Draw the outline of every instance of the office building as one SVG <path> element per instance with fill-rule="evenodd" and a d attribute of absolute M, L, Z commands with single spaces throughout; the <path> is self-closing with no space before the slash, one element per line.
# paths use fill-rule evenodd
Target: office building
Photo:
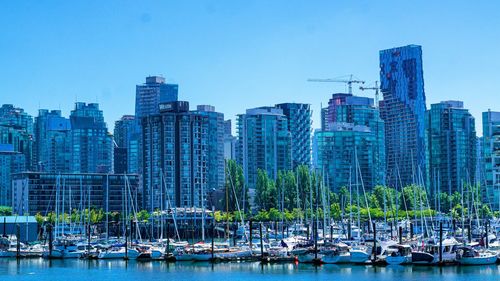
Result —
<path fill-rule="evenodd" d="M 227 160 L 236 160 L 236 147 L 237 139 L 232 133 L 232 123 L 230 119 L 224 121 L 224 159 Z"/>
<path fill-rule="evenodd" d="M 10 104 L 4 104 L 0 109 L 0 146 L 7 146 L 10 150 L 23 153 L 26 162 L 24 168 L 29 170 L 32 168 L 33 160 L 33 118 L 25 112 L 22 108 L 17 108 Z"/>

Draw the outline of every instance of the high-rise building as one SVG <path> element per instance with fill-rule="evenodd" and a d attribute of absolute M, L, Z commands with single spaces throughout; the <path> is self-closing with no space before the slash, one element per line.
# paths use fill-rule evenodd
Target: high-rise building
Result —
<path fill-rule="evenodd" d="M 246 110 L 246 114 L 242 114 L 238 115 L 237 126 L 237 133 L 238 137 L 237 148 L 237 162 L 243 167 L 243 171 L 247 185 L 250 190 L 249 194 L 252 196 L 253 189 L 256 187 L 257 173 L 259 169 L 266 171 L 271 178 L 276 178 L 280 170 L 286 171 L 292 169 L 291 154 L 291 135 L 288 129 L 288 121 L 282 109 L 274 107 L 259 107 Z"/>
<path fill-rule="evenodd" d="M 237 140 L 235 136 L 233 136 L 232 131 L 232 123 L 230 119 L 224 121 L 224 159 L 227 160 L 235 160 L 236 158 L 236 146 Z"/>
<path fill-rule="evenodd" d="M 52 110 L 40 109 L 38 115 L 35 119 L 34 134 L 35 138 L 34 155 L 36 170 L 44 172 L 59 173 L 70 172 L 72 168 L 71 166 L 72 158 L 71 131 L 71 124 L 69 119 L 61 116 L 61 110 Z"/>
<path fill-rule="evenodd" d="M 483 177 L 485 178 L 480 181 L 485 183 L 484 186 L 483 194 L 485 201 L 491 204 L 494 210 L 498 210 L 500 207 L 500 112 L 488 111 L 482 114 L 483 137 L 482 150 L 483 170 Z"/>
<path fill-rule="evenodd" d="M 82 102 L 75 103 L 75 109 L 71 111 L 70 120 L 71 124 L 72 146 L 72 172 L 79 173 L 113 173 L 113 137 L 108 131 L 106 123 L 104 121 L 103 112 L 99 108 L 98 103 L 91 103 L 87 104 Z"/>
<path fill-rule="evenodd" d="M 4 104 L 0 109 L 0 146 L 7 145 L 9 148 L 12 147 L 12 151 L 20 152 L 24 155 L 26 163 L 25 164 L 25 169 L 30 170 L 33 163 L 33 121 L 32 116 L 28 115 L 22 108 L 17 108 L 10 104 Z"/>
<path fill-rule="evenodd" d="M 300 165 L 305 165 L 310 166 L 312 161 L 311 156 L 311 148 L 312 116 L 312 112 L 309 104 L 293 103 L 282 103 L 275 106 L 283 110 L 283 114 L 287 117 L 288 125 L 288 129 L 293 137 L 291 139 L 291 152 L 292 168 L 295 168 Z"/>
<path fill-rule="evenodd" d="M 141 85 L 136 85 L 136 91 L 135 116 L 139 119 L 146 116 L 154 114 L 159 114 L 159 104 L 161 103 L 177 101 L 178 99 L 178 85 L 174 84 L 165 84 L 165 78 L 158 76 L 147 76 L 146 79 L 146 83 Z"/>
<path fill-rule="evenodd" d="M 355 183 L 356 179 L 364 184 L 365 188 L 370 189 L 377 185 L 385 185 L 385 149 L 384 124 L 380 116 L 379 110 L 373 105 L 373 99 L 354 96 L 350 94 L 334 94 L 330 100 L 327 114 L 330 118 L 326 130 L 317 130 L 314 135 L 314 167 L 325 176 L 324 180 L 333 191 L 337 191 L 341 188 Z"/>
<path fill-rule="evenodd" d="M 12 206 L 12 174 L 21 172 L 25 170 L 26 161 L 25 160 L 25 155 L 19 152 L 13 151 L 13 146 L 5 145 L 0 145 L 0 206 Z"/>
<path fill-rule="evenodd" d="M 207 184 L 210 190 L 219 189 L 223 189 L 225 185 L 225 173 L 224 169 L 225 165 L 224 158 L 224 130 L 225 132 L 224 113 L 216 112 L 214 106 L 206 105 L 197 105 L 197 111 L 191 113 L 194 114 L 199 114 L 208 118 L 208 140 L 207 163 L 208 175 Z"/>
<path fill-rule="evenodd" d="M 32 116 L 23 111 L 25 109 L 15 107 L 11 104 L 4 104 L 0 109 L 0 125 L 5 126 L 13 127 L 17 129 L 20 129 L 31 135 L 33 134 L 33 120 Z"/>
<path fill-rule="evenodd" d="M 445 193 L 451 194 L 456 191 L 461 191 L 461 186 L 465 184 L 475 182 L 476 166 L 476 140 L 475 121 L 469 111 L 463 107 L 463 102 L 459 101 L 443 101 L 443 102 L 432 104 L 430 110 L 427 110 L 426 115 L 427 157 L 427 165 L 429 178 L 428 182 L 430 190 L 430 194 Z"/>
<path fill-rule="evenodd" d="M 206 200 L 208 176 L 209 116 L 189 111 L 189 103 L 184 101 L 177 102 L 161 103 L 159 107 L 160 114 L 146 116 L 141 119 L 143 150 L 142 154 L 143 196 L 144 207 L 148 210 L 161 209 L 176 207 L 203 207 Z"/>
<path fill-rule="evenodd" d="M 139 148 L 140 132 L 138 129 L 136 117 L 132 115 L 124 115 L 121 119 L 115 122 L 114 133 L 115 146 L 114 151 L 114 172 L 119 174 L 124 173 L 139 173 Z"/>
<path fill-rule="evenodd" d="M 380 103 L 380 112 L 385 124 L 387 168 L 387 184 L 392 187 L 417 183 L 419 178 L 426 178 L 425 120 L 426 102 L 424 87 L 421 46 L 413 45 L 401 47 L 380 51 L 380 76 L 383 99 Z"/>

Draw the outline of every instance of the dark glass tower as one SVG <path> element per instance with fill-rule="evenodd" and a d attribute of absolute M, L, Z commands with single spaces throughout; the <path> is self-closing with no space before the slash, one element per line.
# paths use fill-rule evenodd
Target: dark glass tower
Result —
<path fill-rule="evenodd" d="M 380 51 L 380 76 L 383 99 L 380 103 L 381 116 L 385 123 L 387 168 L 387 184 L 392 187 L 424 182 L 426 178 L 426 172 L 425 125 L 426 97 L 425 99 L 421 46 L 413 45 L 401 47 Z"/>

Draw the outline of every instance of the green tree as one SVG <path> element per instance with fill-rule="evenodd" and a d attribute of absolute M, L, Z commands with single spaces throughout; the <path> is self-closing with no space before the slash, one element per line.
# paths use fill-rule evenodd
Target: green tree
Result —
<path fill-rule="evenodd" d="M 12 208 L 7 206 L 0 206 L 0 216 L 12 216 L 13 212 L 12 213 Z"/>
<path fill-rule="evenodd" d="M 245 184 L 245 181 L 242 167 L 233 160 L 228 160 L 225 165 L 225 194 L 222 199 L 222 205 L 224 210 L 228 209 L 228 211 L 232 212 L 238 210 L 238 204 L 242 211 L 246 212 L 250 209 L 249 202 L 248 189 Z M 227 206 L 226 203 L 226 198 L 228 198 Z"/>

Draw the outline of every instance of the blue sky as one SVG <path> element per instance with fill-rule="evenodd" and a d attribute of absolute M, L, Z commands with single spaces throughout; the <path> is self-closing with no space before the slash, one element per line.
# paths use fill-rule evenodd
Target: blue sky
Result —
<path fill-rule="evenodd" d="M 36 115 L 38 108 L 61 109 L 67 117 L 75 101 L 100 102 L 109 126 L 122 115 L 134 113 L 135 85 L 142 83 L 147 75 L 162 74 L 170 82 L 179 83 L 180 99 L 189 101 L 192 107 L 198 104 L 212 104 L 230 119 L 247 108 L 284 102 L 303 102 L 312 104 L 315 114 L 313 127 L 319 127 L 319 107 L 328 101 L 331 93 L 345 91 L 345 85 L 334 83 L 308 83 L 305 79 L 336 77 L 351 74 L 370 83 L 378 79 L 378 50 L 409 44 L 423 45 L 425 87 L 428 104 L 449 99 L 463 100 L 476 118 L 476 126 L 480 132 L 481 112 L 489 109 L 500 111 L 500 86 L 497 82 L 500 77 L 500 1 L 297 1 L 291 0 L 241 1 L 0 1 L 0 103 L 11 103 L 24 108 L 32 115 Z M 355 92 L 355 94 L 372 96 L 371 92 Z"/>

